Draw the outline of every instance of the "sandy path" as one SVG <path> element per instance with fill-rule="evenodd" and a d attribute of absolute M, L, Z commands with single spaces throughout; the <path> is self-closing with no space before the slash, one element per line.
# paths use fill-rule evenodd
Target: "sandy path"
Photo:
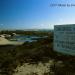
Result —
<path fill-rule="evenodd" d="M 14 74 L 12 75 L 44 75 L 44 73 L 49 73 L 50 71 L 50 65 L 54 63 L 53 62 L 51 59 L 48 63 L 43 63 L 39 62 L 38 64 L 34 64 L 24 63 L 24 65 L 22 66 L 17 67 Z"/>

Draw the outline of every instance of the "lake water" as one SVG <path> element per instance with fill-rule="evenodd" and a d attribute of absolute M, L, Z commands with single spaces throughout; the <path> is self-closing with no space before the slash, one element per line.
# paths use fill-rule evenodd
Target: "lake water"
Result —
<path fill-rule="evenodd" d="M 13 41 L 26 42 L 30 42 L 37 41 L 39 39 L 46 38 L 48 36 L 41 36 L 43 37 L 37 36 L 32 36 L 24 35 L 26 36 L 22 35 L 17 35 L 15 36 L 14 36 L 9 40 Z"/>

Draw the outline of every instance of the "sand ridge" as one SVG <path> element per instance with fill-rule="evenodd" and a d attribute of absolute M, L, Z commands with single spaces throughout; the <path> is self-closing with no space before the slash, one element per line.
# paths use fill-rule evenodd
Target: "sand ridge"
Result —
<path fill-rule="evenodd" d="M 23 42 L 13 41 L 11 41 L 7 39 L 4 37 L 0 37 L 0 45 L 19 45 L 23 44 Z"/>

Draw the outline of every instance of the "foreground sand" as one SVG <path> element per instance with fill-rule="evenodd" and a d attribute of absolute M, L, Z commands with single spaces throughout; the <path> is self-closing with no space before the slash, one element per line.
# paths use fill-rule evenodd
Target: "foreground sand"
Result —
<path fill-rule="evenodd" d="M 0 45 L 20 45 L 24 43 L 22 42 L 14 41 L 10 41 L 3 37 L 0 37 Z"/>
<path fill-rule="evenodd" d="M 47 75 L 49 74 L 50 70 L 50 65 L 54 64 L 53 63 L 53 61 L 51 59 L 49 62 L 45 63 L 40 62 L 37 64 L 33 64 L 25 63 L 21 66 L 18 66 L 16 69 L 14 74 L 12 75 L 43 75 L 47 73 Z"/>

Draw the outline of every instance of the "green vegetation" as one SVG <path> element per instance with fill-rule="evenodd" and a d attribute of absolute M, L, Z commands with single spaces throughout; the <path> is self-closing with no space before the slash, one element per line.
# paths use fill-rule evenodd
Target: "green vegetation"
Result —
<path fill-rule="evenodd" d="M 55 52 L 53 49 L 53 33 L 49 32 L 47 32 L 44 34 L 44 32 L 39 34 L 39 32 L 37 32 L 37 34 L 34 34 L 32 32 L 28 32 L 29 33 L 32 33 L 29 35 L 33 34 L 32 35 L 36 35 L 38 34 L 40 36 L 42 35 L 47 35 L 48 37 L 46 38 L 38 39 L 38 41 L 34 42 L 25 42 L 23 45 L 17 46 L 8 45 L 4 46 L 0 46 L 0 71 L 1 75 L 12 75 L 14 73 L 14 69 L 19 65 L 21 65 L 26 62 L 33 63 L 33 62 L 38 63 L 39 61 L 43 62 L 43 63 L 48 61 L 49 60 L 53 59 L 54 61 L 53 65 L 50 67 L 52 71 L 53 73 L 54 71 L 54 75 L 75 75 L 75 70 L 74 72 L 75 68 L 75 57 L 73 56 L 68 55 L 64 55 L 60 53 Z M 60 60 L 62 63 L 59 63 Z M 26 33 L 24 33 L 24 34 L 28 33 L 26 31 Z"/>

